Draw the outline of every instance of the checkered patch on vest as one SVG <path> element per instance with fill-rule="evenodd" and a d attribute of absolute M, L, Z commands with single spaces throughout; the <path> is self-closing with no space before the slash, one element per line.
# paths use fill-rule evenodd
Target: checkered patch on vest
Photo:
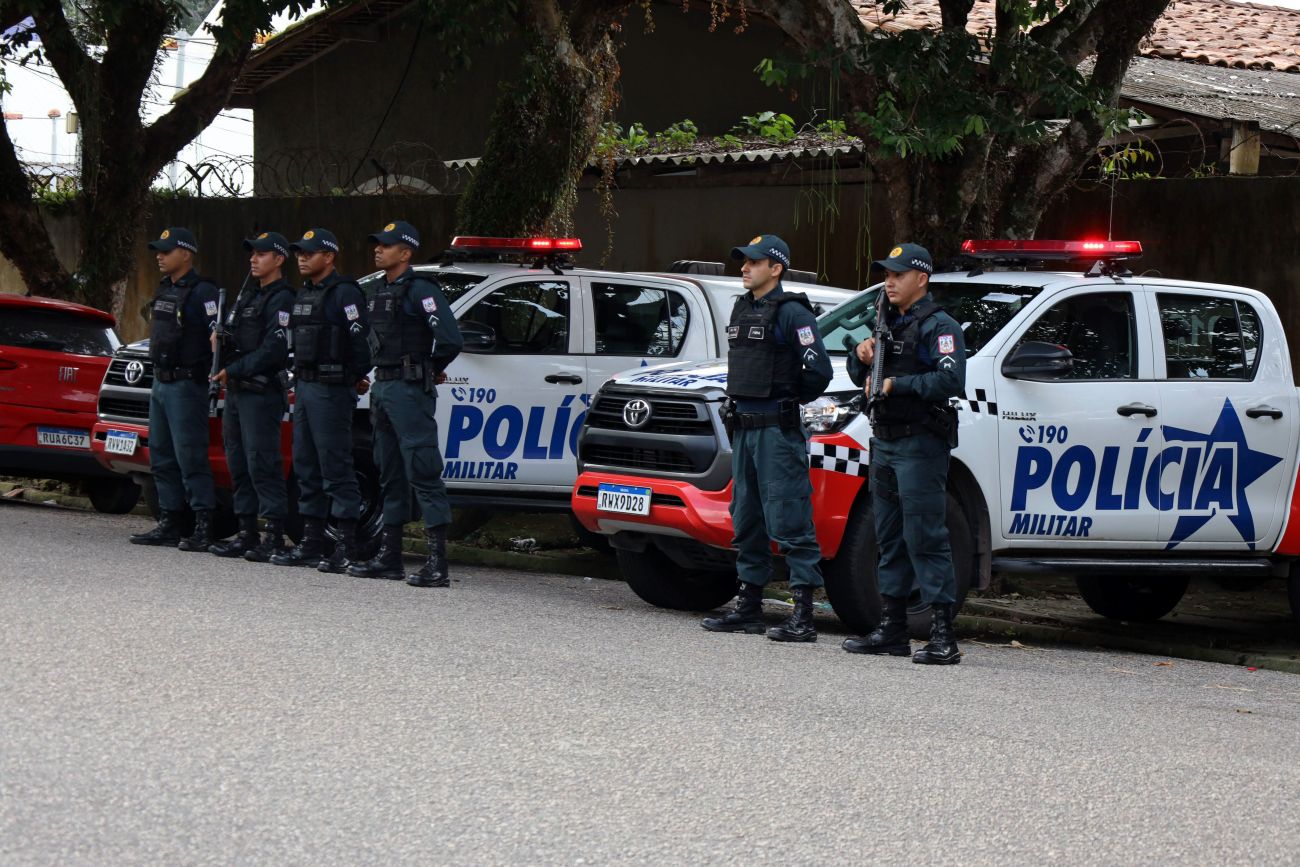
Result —
<path fill-rule="evenodd" d="M 869 457 L 867 450 L 828 444 L 816 441 L 809 441 L 810 467 L 864 478 L 868 477 Z"/>

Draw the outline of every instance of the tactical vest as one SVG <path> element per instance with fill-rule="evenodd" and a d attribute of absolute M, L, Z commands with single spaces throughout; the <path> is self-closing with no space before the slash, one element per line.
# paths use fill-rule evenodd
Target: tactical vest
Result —
<path fill-rule="evenodd" d="M 263 343 L 266 332 L 264 321 L 265 309 L 273 295 L 277 294 L 286 285 L 278 282 L 255 292 L 241 293 L 229 315 L 226 325 L 233 326 L 233 343 L 237 358 L 256 351 Z"/>
<path fill-rule="evenodd" d="M 186 377 L 206 376 L 211 351 L 207 323 L 202 317 L 195 323 L 184 321 L 184 308 L 193 289 L 204 280 L 200 278 L 187 285 L 170 284 L 154 298 L 152 307 L 150 331 L 150 356 L 156 371 L 161 371 L 165 376 L 179 372 Z"/>
<path fill-rule="evenodd" d="M 782 347 L 777 344 L 775 326 L 780 305 L 789 302 L 801 303 L 812 312 L 812 306 L 803 293 L 783 293 L 778 299 L 762 299 L 756 310 L 747 296 L 740 296 L 734 305 L 727 331 L 729 348 L 728 357 L 727 393 L 730 397 L 752 399 L 797 397 L 802 372 L 802 357 L 789 345 Z M 786 335 L 787 344 L 795 335 Z"/>
<path fill-rule="evenodd" d="M 933 366 L 923 365 L 919 357 L 919 346 L 922 323 L 927 319 L 943 309 L 928 295 L 910 309 L 912 320 L 901 326 L 895 325 L 889 328 L 891 339 L 887 349 L 883 369 L 884 378 L 904 376 L 932 370 Z M 933 407 L 947 407 L 947 401 L 936 404 L 911 395 L 892 395 L 880 402 L 876 410 L 876 423 L 895 425 L 926 421 L 933 416 Z"/>
<path fill-rule="evenodd" d="M 325 316 L 325 302 L 332 289 L 347 282 L 341 281 L 328 287 L 314 286 L 301 288 L 295 299 L 292 310 L 292 328 L 294 352 L 295 376 L 304 381 L 317 381 L 329 384 L 346 382 L 345 365 L 350 351 L 344 328 L 329 323 Z"/>
<path fill-rule="evenodd" d="M 422 316 L 409 314 L 404 311 L 404 303 L 408 290 L 415 281 L 410 280 L 382 286 L 369 302 L 371 331 L 372 359 L 376 368 L 401 367 L 404 361 L 408 363 L 427 361 L 431 355 L 433 337 Z"/>

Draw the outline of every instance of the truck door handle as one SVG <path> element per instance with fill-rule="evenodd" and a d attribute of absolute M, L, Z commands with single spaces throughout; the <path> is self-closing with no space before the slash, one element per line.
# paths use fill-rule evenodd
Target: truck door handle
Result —
<path fill-rule="evenodd" d="M 1267 405 L 1252 407 L 1247 409 L 1246 414 L 1248 417 L 1254 419 L 1262 417 L 1268 417 L 1276 420 L 1283 418 L 1283 412 L 1280 410 Z"/>
<path fill-rule="evenodd" d="M 1129 417 L 1135 415 L 1143 415 L 1149 418 L 1156 416 L 1157 412 L 1156 408 L 1142 403 L 1131 403 L 1117 408 L 1117 413 L 1122 416 Z"/>
<path fill-rule="evenodd" d="M 544 380 L 548 383 L 556 384 L 560 383 L 575 384 L 581 384 L 583 380 L 579 375 L 567 373 L 551 374 L 545 376 Z"/>

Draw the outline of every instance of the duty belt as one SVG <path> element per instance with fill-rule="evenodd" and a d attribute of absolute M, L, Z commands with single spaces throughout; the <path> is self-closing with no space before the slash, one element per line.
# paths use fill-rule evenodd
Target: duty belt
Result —
<path fill-rule="evenodd" d="M 776 411 L 757 413 L 746 413 L 740 412 L 736 413 L 734 423 L 737 428 L 746 429 L 754 429 L 780 425 L 780 413 Z"/>
<path fill-rule="evenodd" d="M 314 367 L 297 367 L 294 372 L 295 378 L 304 382 L 321 382 L 325 384 L 338 384 L 345 383 L 346 379 L 343 365 L 322 365 Z M 396 369 L 400 372 L 400 368 Z"/>
<path fill-rule="evenodd" d="M 191 368 L 185 367 L 171 368 L 155 367 L 154 377 L 158 382 L 169 383 L 177 381 L 190 380 L 198 382 L 205 382 L 207 378 L 207 369 L 197 367 Z"/>

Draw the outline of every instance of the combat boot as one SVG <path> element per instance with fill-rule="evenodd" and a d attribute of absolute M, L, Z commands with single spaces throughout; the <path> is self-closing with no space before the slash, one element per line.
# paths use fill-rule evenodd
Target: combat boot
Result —
<path fill-rule="evenodd" d="M 768 630 L 764 621 L 762 604 L 763 592 L 762 586 L 741 581 L 739 585 L 737 603 L 735 607 L 720 617 L 705 618 L 700 625 L 708 631 L 733 633 L 740 632 L 747 634 L 763 634 Z"/>
<path fill-rule="evenodd" d="M 212 510 L 196 510 L 194 530 L 191 536 L 183 539 L 177 545 L 178 550 L 193 552 L 207 552 L 212 543 Z"/>
<path fill-rule="evenodd" d="M 334 546 L 332 552 L 323 557 L 317 564 L 318 571 L 325 573 L 344 574 L 352 563 L 359 562 L 360 558 L 356 537 L 357 521 L 353 519 L 340 519 L 337 524 L 340 537 Z"/>
<path fill-rule="evenodd" d="M 913 663 L 935 665 L 948 665 L 960 663 L 962 654 L 956 643 L 953 622 L 953 604 L 932 604 L 931 636 L 928 643 L 913 655 Z"/>
<path fill-rule="evenodd" d="M 182 538 L 180 526 L 180 513 L 164 511 L 160 515 L 156 527 L 144 533 L 132 534 L 129 540 L 131 544 L 154 546 L 176 547 Z"/>
<path fill-rule="evenodd" d="M 841 645 L 846 652 L 865 654 L 880 655 L 906 656 L 912 653 L 908 631 L 907 599 L 882 595 L 882 617 L 876 629 L 863 638 L 848 638 Z"/>
<path fill-rule="evenodd" d="M 209 552 L 217 556 L 230 558 L 242 556 L 257 545 L 259 541 L 257 519 L 254 515 L 238 515 L 239 530 L 236 536 L 230 540 L 214 543 L 208 548 Z"/>
<path fill-rule="evenodd" d="M 816 587 L 805 585 L 792 588 L 795 601 L 793 614 L 780 624 L 767 630 L 767 636 L 770 640 L 788 642 L 814 642 L 818 639 L 813 620 L 813 598 Z"/>
<path fill-rule="evenodd" d="M 444 588 L 450 586 L 450 582 L 446 557 L 446 524 L 431 528 L 426 527 L 425 532 L 428 551 L 426 561 L 421 569 L 405 578 L 408 584 L 415 587 L 430 588 Z"/>
<path fill-rule="evenodd" d="M 269 562 L 276 556 L 286 553 L 283 521 L 276 519 L 267 519 L 265 529 L 260 542 L 242 554 L 245 559 L 251 562 Z"/>
<path fill-rule="evenodd" d="M 350 576 L 392 580 L 400 580 L 404 578 L 402 567 L 402 535 L 403 525 L 384 525 L 379 552 L 370 560 L 350 565 L 347 572 Z"/>
<path fill-rule="evenodd" d="M 323 520 L 314 518 L 304 518 L 303 534 L 298 544 L 289 550 L 271 554 L 269 560 L 272 564 L 284 566 L 316 566 L 324 554 L 323 533 Z"/>

